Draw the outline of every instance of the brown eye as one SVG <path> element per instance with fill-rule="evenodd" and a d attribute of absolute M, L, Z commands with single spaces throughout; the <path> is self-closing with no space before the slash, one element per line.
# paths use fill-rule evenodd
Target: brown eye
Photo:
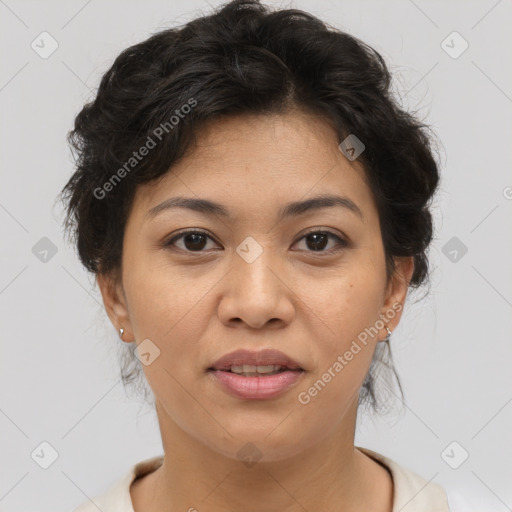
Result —
<path fill-rule="evenodd" d="M 206 245 L 208 239 L 212 240 L 211 237 L 204 232 L 200 231 L 188 231 L 180 234 L 174 237 L 163 245 L 166 247 L 176 247 L 187 252 L 202 252 Z M 183 240 L 183 246 L 181 247 L 176 246 L 176 242 L 182 240 Z"/>
<path fill-rule="evenodd" d="M 343 248 L 349 245 L 348 243 L 336 234 L 330 231 L 311 231 L 302 237 L 300 240 L 306 240 L 306 244 L 307 250 L 314 252 L 325 252 L 329 253 L 334 252 L 337 250 L 336 248 L 328 250 L 325 249 L 327 245 L 328 247 L 329 239 L 333 239 L 338 242 L 335 246 L 337 245 Z"/>
<path fill-rule="evenodd" d="M 326 253 L 329 254 L 348 246 L 346 241 L 333 232 L 332 231 L 312 231 L 304 235 L 300 240 L 306 240 L 306 252 Z M 186 252 L 197 252 L 195 253 L 205 252 L 208 240 L 214 240 L 205 231 L 184 231 L 163 244 L 166 247 L 173 248 Z M 336 241 L 333 248 L 327 249 L 330 240 Z M 177 242 L 182 242 L 181 246 L 177 245 Z"/>

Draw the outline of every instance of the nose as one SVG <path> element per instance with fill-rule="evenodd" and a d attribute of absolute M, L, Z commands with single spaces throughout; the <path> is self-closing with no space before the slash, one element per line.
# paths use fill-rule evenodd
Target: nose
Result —
<path fill-rule="evenodd" d="M 227 325 L 231 325 L 242 322 L 255 329 L 260 329 L 268 324 L 274 328 L 281 328 L 290 323 L 295 313 L 294 303 L 297 299 L 287 274 L 269 249 L 262 249 L 261 254 L 254 259 L 245 257 L 243 252 L 234 256 L 231 268 L 223 281 L 223 288 L 218 310 L 220 320 Z"/>

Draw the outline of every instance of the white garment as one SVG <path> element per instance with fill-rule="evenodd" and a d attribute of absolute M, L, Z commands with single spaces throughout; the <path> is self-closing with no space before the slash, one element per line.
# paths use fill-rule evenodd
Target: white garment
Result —
<path fill-rule="evenodd" d="M 447 495 L 443 487 L 433 482 L 429 482 L 414 472 L 398 464 L 392 460 L 374 451 L 365 448 L 355 447 L 375 460 L 381 463 L 389 469 L 393 480 L 394 492 L 392 512 L 450 512 Z M 134 512 L 130 494 L 130 485 L 137 478 L 155 470 L 163 463 L 163 455 L 140 461 L 136 464 L 106 492 L 75 508 L 72 512 L 98 512 L 98 508 L 104 512 Z"/>

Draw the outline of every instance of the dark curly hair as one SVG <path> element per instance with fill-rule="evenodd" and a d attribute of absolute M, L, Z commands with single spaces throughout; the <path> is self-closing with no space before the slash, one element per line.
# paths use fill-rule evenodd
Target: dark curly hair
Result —
<path fill-rule="evenodd" d="M 211 13 L 174 28 L 161 30 L 145 40 L 122 51 L 102 78 L 95 98 L 80 110 L 67 139 L 74 151 L 77 169 L 59 195 L 68 208 L 64 227 L 76 246 L 81 263 L 93 274 L 115 274 L 120 269 L 124 228 L 137 186 L 160 178 L 186 153 L 203 122 L 241 114 L 281 114 L 294 109 L 320 116 L 336 130 L 341 141 L 353 133 L 364 143 L 365 149 L 358 159 L 364 169 L 365 178 L 375 197 L 379 213 L 388 279 L 395 269 L 393 257 L 410 256 L 414 257 L 414 270 L 409 286 L 417 288 L 428 279 L 427 250 L 434 234 L 430 205 L 440 180 L 429 127 L 401 108 L 391 94 L 391 75 L 381 55 L 362 41 L 325 23 L 308 13 L 296 9 L 272 10 L 255 0 L 234 0 L 219 7 Z M 359 405 L 369 404 L 376 412 L 379 408 L 374 382 L 380 371 L 389 370 L 401 386 L 393 366 L 389 344 L 379 343 L 359 395 Z M 122 376 L 125 385 L 142 374 L 132 343 L 123 355 Z"/>

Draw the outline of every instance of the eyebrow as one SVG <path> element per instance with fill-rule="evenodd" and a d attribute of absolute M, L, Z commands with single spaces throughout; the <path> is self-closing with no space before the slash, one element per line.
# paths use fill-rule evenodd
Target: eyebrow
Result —
<path fill-rule="evenodd" d="M 278 213 L 278 222 L 289 217 L 296 217 L 305 213 L 325 208 L 340 207 L 344 208 L 358 216 L 361 220 L 365 219 L 361 210 L 350 198 L 334 195 L 323 195 L 300 201 L 291 202 L 285 205 Z M 222 217 L 230 220 L 232 216 L 226 207 L 218 203 L 206 199 L 179 197 L 170 198 L 152 208 L 147 212 L 146 217 L 152 219 L 162 212 L 171 209 L 179 208 L 191 210 L 205 215 Z"/>

